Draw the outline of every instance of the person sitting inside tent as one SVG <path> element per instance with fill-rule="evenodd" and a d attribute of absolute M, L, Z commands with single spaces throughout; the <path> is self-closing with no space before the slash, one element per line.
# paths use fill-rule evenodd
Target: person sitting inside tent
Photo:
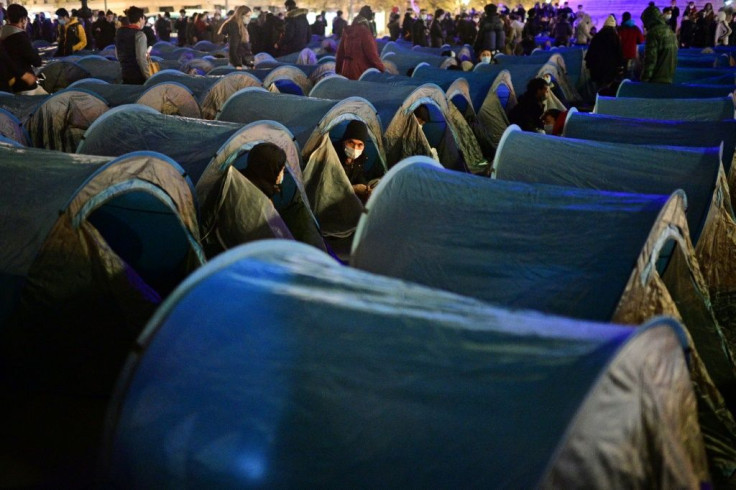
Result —
<path fill-rule="evenodd" d="M 360 198 L 363 203 L 367 202 L 378 180 L 370 180 L 365 170 L 366 156 L 365 151 L 365 143 L 369 138 L 367 126 L 362 122 L 357 120 L 351 120 L 344 133 L 342 138 L 336 146 L 336 151 L 345 172 L 356 195 Z"/>
<path fill-rule="evenodd" d="M 283 149 L 275 144 L 267 142 L 255 145 L 248 153 L 247 166 L 238 170 L 268 198 L 273 201 L 279 196 L 289 201 L 275 207 L 278 213 L 295 239 L 324 250 L 324 243 L 317 225 L 300 192 L 296 191 L 291 199 L 287 196 L 281 196 L 286 173 L 286 154 Z"/>
<path fill-rule="evenodd" d="M 415 109 L 413 113 L 420 127 L 423 128 L 424 124 L 431 121 L 429 110 L 426 105 L 422 104 Z M 439 162 L 439 157 L 436 148 L 431 147 L 431 156 L 435 161 Z"/>
<path fill-rule="evenodd" d="M 564 128 L 565 121 L 569 112 L 553 108 L 545 111 L 542 116 L 542 122 L 544 126 L 544 130 L 545 134 L 550 135 L 561 136 Z"/>
<path fill-rule="evenodd" d="M 548 82 L 543 78 L 533 78 L 527 85 L 527 90 L 519 99 L 517 105 L 510 111 L 509 118 L 511 124 L 515 124 L 525 131 L 536 132 L 542 129 L 542 123 L 541 118 L 544 111 L 544 103 L 548 95 L 549 87 Z"/>

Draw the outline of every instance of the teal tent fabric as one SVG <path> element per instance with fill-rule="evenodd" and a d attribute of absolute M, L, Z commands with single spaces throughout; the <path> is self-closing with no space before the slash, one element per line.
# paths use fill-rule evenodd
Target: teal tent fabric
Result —
<path fill-rule="evenodd" d="M 732 93 L 736 90 L 736 85 L 729 86 L 725 85 L 700 85 L 670 84 L 642 83 L 626 81 L 620 85 L 616 97 L 644 98 L 681 99 L 714 98 L 725 97 Z M 677 100 L 671 102 L 677 105 Z"/>
<path fill-rule="evenodd" d="M 649 119 L 639 119 L 571 111 L 566 121 L 564 132 L 566 137 L 616 143 L 666 145 L 673 145 L 685 147 L 719 146 L 723 142 L 723 153 L 722 162 L 727 176 L 730 171 L 736 145 L 736 120 L 716 121 L 669 121 Z"/>
<path fill-rule="evenodd" d="M 516 126 L 506 131 L 496 155 L 494 168 L 498 179 L 532 183 L 537 183 L 620 192 L 668 195 L 680 188 L 686 192 L 688 207 L 687 214 L 688 225 L 693 243 L 697 243 L 704 226 L 711 202 L 720 166 L 720 148 L 684 147 L 611 143 L 569 138 L 562 138 L 520 131 Z"/>
<path fill-rule="evenodd" d="M 701 80 L 715 78 L 722 78 L 725 80 L 730 80 L 729 86 L 736 84 L 736 70 L 728 68 L 700 68 L 678 67 L 675 72 L 673 83 L 705 83 Z"/>
<path fill-rule="evenodd" d="M 87 71 L 91 77 L 103 80 L 112 83 L 122 83 L 122 78 L 121 67 L 119 61 L 112 61 L 98 55 L 89 55 L 81 58 L 76 62 L 77 65 Z"/>
<path fill-rule="evenodd" d="M 88 78 L 92 76 L 90 72 L 77 64 L 73 62 L 65 60 L 61 60 L 52 62 L 44 66 L 40 72 L 44 77 L 40 84 L 48 93 L 54 93 L 67 87 L 74 82 L 81 79 Z"/>
<path fill-rule="evenodd" d="M 132 357 L 110 411 L 104 481 L 124 487 L 216 486 L 220 488 L 406 488 L 536 487 L 550 464 L 570 422 L 593 385 L 622 347 L 635 339 L 635 330 L 537 315 L 506 312 L 469 299 L 346 268 L 313 249 L 287 242 L 260 242 L 224 253 L 189 279 L 154 317 L 140 339 L 140 349 Z"/>
<path fill-rule="evenodd" d="M 734 102 L 731 97 L 700 99 L 677 99 L 676 104 L 660 99 L 609 97 L 597 96 L 594 113 L 626 117 L 666 120 L 716 121 L 734 118 Z"/>
<path fill-rule="evenodd" d="M 409 71 L 414 69 L 421 63 L 426 63 L 431 66 L 438 68 L 445 68 L 452 64 L 457 64 L 453 59 L 445 56 L 437 56 L 423 53 L 407 52 L 402 52 L 398 53 L 386 53 L 382 55 L 382 60 L 390 62 L 394 64 L 398 70 L 399 74 L 408 75 Z"/>
<path fill-rule="evenodd" d="M 354 242 L 351 264 L 361 269 L 451 291 L 509 307 L 537 309 L 544 312 L 605 321 L 612 317 L 649 233 L 668 197 L 606 192 L 536 184 L 535 185 L 484 179 L 446 171 L 418 161 L 398 168 L 384 178 L 369 202 L 367 214 L 362 218 Z"/>
<path fill-rule="evenodd" d="M 223 144 L 242 128 L 241 124 L 211 121 L 195 120 L 173 116 L 165 116 L 149 108 L 138 105 L 125 105 L 109 111 L 95 122 L 87 131 L 78 149 L 78 153 L 112 156 L 118 156 L 132 151 L 147 150 L 156 151 L 168 156 L 183 167 L 193 182 L 197 182 L 207 166 Z"/>
<path fill-rule="evenodd" d="M 495 80 L 495 76 L 484 73 L 452 71 L 448 70 L 441 70 L 423 66 L 414 71 L 412 78 L 426 83 L 429 82 L 435 83 L 445 90 L 458 78 L 464 78 L 468 83 L 471 98 L 475 112 L 479 111 Z"/>

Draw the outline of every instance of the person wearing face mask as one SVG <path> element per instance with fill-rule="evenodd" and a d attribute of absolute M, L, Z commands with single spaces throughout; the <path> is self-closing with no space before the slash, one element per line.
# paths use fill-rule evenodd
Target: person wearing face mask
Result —
<path fill-rule="evenodd" d="M 492 54 L 490 50 L 486 49 L 485 49 L 480 52 L 479 59 L 481 63 L 491 63 L 492 59 Z"/>
<path fill-rule="evenodd" d="M 250 22 L 251 10 L 248 6 L 240 6 L 235 9 L 234 13 L 227 18 L 219 28 L 218 33 L 227 36 L 229 47 L 229 60 L 231 65 L 237 69 L 241 69 L 252 62 L 253 58 L 247 26 Z"/>
<path fill-rule="evenodd" d="M 545 134 L 550 135 L 561 136 L 564 126 L 568 111 L 562 111 L 558 109 L 548 109 L 542 114 L 543 129 Z"/>
<path fill-rule="evenodd" d="M 26 31 L 26 27 L 29 21 L 27 10 L 19 4 L 10 4 L 7 9 L 7 24 L 0 29 L 0 40 L 15 67 L 22 73 L 34 74 L 33 68 L 42 66 L 42 60 L 37 51 L 32 45 L 31 41 Z M 34 77 L 30 78 L 17 77 L 12 87 L 13 92 L 24 92 L 36 89 L 37 85 Z"/>
<path fill-rule="evenodd" d="M 343 168 L 351 184 L 356 195 L 365 203 L 371 195 L 372 189 L 369 178 L 365 170 L 366 156 L 364 152 L 365 148 L 365 143 L 368 139 L 368 131 L 366 125 L 360 121 L 354 120 L 349 123 L 341 140 L 337 143 L 335 148 Z"/>
<path fill-rule="evenodd" d="M 59 57 L 68 56 L 87 47 L 87 37 L 84 29 L 76 17 L 70 17 L 69 13 L 65 8 L 60 8 L 55 12 L 58 20 L 58 48 L 54 56 Z"/>
<path fill-rule="evenodd" d="M 123 83 L 142 85 L 151 75 L 147 54 L 147 43 L 146 36 L 142 29 L 145 24 L 144 11 L 140 8 L 132 6 L 125 12 L 130 23 L 117 30 L 115 40 L 115 46 L 116 56 L 120 62 Z"/>

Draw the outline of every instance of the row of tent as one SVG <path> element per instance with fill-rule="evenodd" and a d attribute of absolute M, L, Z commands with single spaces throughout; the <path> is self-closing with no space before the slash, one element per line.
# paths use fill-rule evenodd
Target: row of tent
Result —
<path fill-rule="evenodd" d="M 402 158 L 450 139 L 461 148 L 452 111 L 459 112 L 444 87 L 400 85 L 388 91 L 384 82 L 353 82 L 330 76 L 315 86 L 321 98 L 271 93 L 253 86 L 224 102 L 218 122 L 168 116 L 141 105 L 126 105 L 107 111 L 87 128 L 75 154 L 21 147 L 16 141 L 0 145 L 6 199 L 0 226 L 11 241 L 3 258 L 3 360 L 10 385 L 104 396 L 119 379 L 108 413 L 103 458 L 104 482 L 121 486 L 433 485 L 534 486 L 691 486 L 727 483 L 736 469 L 734 408 L 733 319 L 730 309 L 734 221 L 728 182 L 734 150 L 733 101 L 725 98 L 673 103 L 659 99 L 599 98 L 595 114 L 570 113 L 562 139 L 504 129 L 493 157 L 494 180 L 454 171 L 452 152 L 442 166 L 426 157 Z M 354 197 L 332 146 L 350 119 L 361 119 L 369 126 L 371 164 L 390 169 L 365 207 Z M 239 172 L 251 147 L 268 140 L 287 153 L 286 202 L 268 201 Z M 307 204 L 321 233 L 310 247 L 287 240 L 256 243 L 224 253 L 190 275 L 211 256 L 256 238 L 290 238 L 282 211 L 298 196 Z M 351 269 L 330 258 L 322 238 L 349 238 Z M 421 102 L 439 110 L 445 126 L 420 128 L 411 113 Z M 655 319 L 637 330 L 602 323 L 643 324 L 657 314 L 680 320 Z M 655 112 L 671 121 L 639 119 Z M 545 312 L 511 312 L 488 305 Z"/>

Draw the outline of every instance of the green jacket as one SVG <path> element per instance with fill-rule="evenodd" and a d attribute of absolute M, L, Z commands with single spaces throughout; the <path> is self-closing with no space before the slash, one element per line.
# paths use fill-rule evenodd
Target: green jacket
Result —
<path fill-rule="evenodd" d="M 646 44 L 641 78 L 641 82 L 664 83 L 672 83 L 677 65 L 678 46 L 676 37 L 667 24 L 658 8 L 650 6 L 642 13 L 641 18 L 646 30 Z"/>

